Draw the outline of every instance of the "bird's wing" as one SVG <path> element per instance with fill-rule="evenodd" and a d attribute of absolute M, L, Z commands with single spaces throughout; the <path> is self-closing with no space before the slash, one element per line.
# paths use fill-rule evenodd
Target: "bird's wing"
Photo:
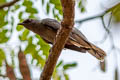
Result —
<path fill-rule="evenodd" d="M 73 29 L 70 35 L 70 39 L 71 39 L 71 41 L 73 41 L 72 43 L 74 42 L 74 44 L 76 43 L 77 44 L 76 46 L 80 44 L 79 42 L 82 42 L 81 45 L 83 45 L 86 44 L 87 47 L 88 46 L 85 41 L 87 41 L 87 38 L 77 29 L 76 28 L 73 28 Z M 43 25 L 47 25 L 45 27 L 50 28 L 50 29 L 54 29 L 56 31 L 59 29 L 60 26 L 60 23 L 56 20 L 55 19 L 46 18 L 46 19 L 41 20 L 41 22 Z M 82 41 L 80 41 L 80 39 L 79 38 L 81 37 L 81 39 Z M 74 41 L 74 40 L 76 40 Z M 78 36 L 79 36 L 79 37 Z M 77 37 L 78 37 L 78 38 Z M 83 44 L 82 44 L 83 43 Z"/>
<path fill-rule="evenodd" d="M 70 41 L 75 44 L 75 45 L 79 47 L 90 48 L 89 45 L 91 44 L 89 44 L 87 39 L 77 28 L 73 28 L 72 32 L 70 34 Z"/>
<path fill-rule="evenodd" d="M 83 39 L 87 41 L 87 39 L 78 29 L 74 27 L 72 31 L 72 33 L 78 34 L 77 35 L 82 37 Z"/>
<path fill-rule="evenodd" d="M 60 26 L 60 24 L 57 20 L 48 18 L 41 20 L 41 22 L 44 26 L 45 24 L 47 28 L 47 25 L 50 29 L 51 28 L 55 30 L 58 30 Z"/>

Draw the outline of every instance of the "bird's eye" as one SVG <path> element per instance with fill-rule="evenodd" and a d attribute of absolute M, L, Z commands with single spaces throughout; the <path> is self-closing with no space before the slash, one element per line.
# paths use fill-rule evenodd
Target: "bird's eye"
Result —
<path fill-rule="evenodd" d="M 31 22 L 31 19 L 27 19 L 22 23 L 27 23 Z"/>

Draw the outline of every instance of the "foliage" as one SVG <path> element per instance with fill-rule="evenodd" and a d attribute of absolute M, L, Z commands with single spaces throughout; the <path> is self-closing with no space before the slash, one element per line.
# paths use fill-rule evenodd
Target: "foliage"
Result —
<path fill-rule="evenodd" d="M 85 6 L 86 0 L 79 0 L 78 5 L 78 9 L 79 7 L 80 12 L 82 12 L 82 13 L 86 11 Z"/>
<path fill-rule="evenodd" d="M 17 47 L 15 48 L 21 49 L 23 45 L 25 46 L 23 49 L 25 54 L 29 54 L 33 57 L 32 58 L 31 64 L 35 64 L 33 62 L 35 59 L 37 62 L 36 66 L 38 66 L 39 65 L 42 69 L 49 54 L 50 46 L 50 45 L 45 42 L 45 41 L 40 38 L 40 36 L 34 34 L 30 31 L 26 29 L 22 26 L 21 25 L 17 25 L 16 23 L 21 22 L 25 19 L 28 18 L 36 18 L 36 14 L 39 14 L 39 8 L 35 7 L 35 5 L 38 0 L 34 1 L 35 0 L 22 0 L 24 1 L 19 1 L 13 5 L 7 8 L 0 9 L 0 44 L 2 44 L 6 46 L 11 46 L 9 45 L 8 45 L 13 38 L 13 37 L 16 38 L 19 40 L 15 42 L 19 42 L 21 44 L 12 44 Z M 39 2 L 43 4 L 41 5 L 46 7 L 46 8 L 44 13 L 48 13 L 45 15 L 50 15 L 48 14 L 52 13 L 53 17 L 59 20 L 62 18 L 62 7 L 60 1 L 61 0 L 42 0 Z M 66 64 L 62 62 L 64 61 L 60 61 L 56 67 L 56 69 L 54 73 L 53 78 L 55 80 L 63 80 L 61 79 L 65 78 L 65 80 L 69 80 L 69 77 L 67 73 L 66 72 L 68 69 L 76 66 L 76 63 L 72 63 Z M 3 66 L 2 63 L 6 58 L 8 53 L 7 51 L 5 52 L 4 53 L 4 49 L 0 48 L 0 66 Z M 16 53 L 17 55 L 16 49 L 11 48 L 7 48 L 11 50 L 9 52 L 11 53 L 10 57 L 12 61 L 12 66 L 16 67 L 15 66 L 14 60 Z M 6 0 L 0 0 L 0 5 L 5 3 L 8 1 Z M 63 74 L 59 74 L 60 70 L 61 70 L 60 67 L 62 67 Z M 16 35 L 16 37 L 13 36 L 13 34 L 16 34 Z M 79 8 L 81 8 L 80 4 L 79 3 Z M 24 43 L 25 43 L 27 44 L 25 45 Z M 16 33 L 18 33 L 17 35 Z M 83 13 L 83 10 L 82 11 Z M 63 75 L 65 76 L 62 76 Z"/>
<path fill-rule="evenodd" d="M 18 39 L 18 44 L 14 43 L 16 44 L 9 45 L 11 46 L 15 45 L 18 49 L 22 48 L 25 54 L 30 54 L 32 57 L 31 65 L 35 59 L 37 62 L 36 66 L 38 66 L 39 65 L 42 69 L 44 65 L 49 53 L 50 47 L 50 45 L 45 42 L 45 41 L 40 38 L 40 36 L 34 34 L 30 31 L 24 28 L 23 26 L 17 25 L 18 22 L 22 22 L 24 19 L 29 18 L 36 18 L 37 13 L 38 14 L 39 14 L 39 10 L 40 8 L 35 7 L 35 6 L 38 1 L 42 4 L 43 8 L 45 5 L 45 9 L 44 14 L 45 12 L 47 16 L 48 15 L 52 13 L 52 16 L 57 19 L 60 20 L 62 19 L 62 15 L 63 15 L 62 11 L 62 7 L 60 1 L 61 0 L 20 0 L 20 1 L 15 4 L 12 6 L 7 8 L 7 7 L 3 9 L 0 9 L 0 45 L 3 45 L 8 46 L 8 43 L 14 38 Z M 65 70 L 67 70 L 71 68 L 73 68 L 77 66 L 77 63 L 67 63 L 67 64 L 62 61 L 59 61 L 56 67 L 53 75 L 53 79 L 56 80 L 61 80 L 64 78 L 65 80 L 69 80 L 69 77 Z M 86 0 L 78 0 L 77 5 L 80 12 L 84 12 L 86 11 L 85 6 Z M 8 53 L 7 51 L 6 51 L 2 48 L 0 48 L 0 66 L 4 66 L 2 64 L 2 62 L 6 59 L 7 55 L 4 55 Z M 120 14 L 120 6 L 118 6 L 114 8 L 116 9 L 109 10 L 112 11 L 114 10 L 113 16 L 114 15 L 116 21 L 120 21 L 119 12 Z M 11 56 L 10 54 L 12 61 L 13 65 L 15 65 L 14 62 L 16 53 L 17 55 L 16 49 L 14 49 L 10 48 Z M 0 5 L 5 3 L 9 0 L 0 0 Z M 20 47 L 24 45 L 25 46 L 24 48 Z M 16 34 L 16 36 L 13 36 L 13 34 Z M 42 15 L 38 16 L 37 17 L 41 17 Z M 60 74 L 61 70 L 63 72 Z M 117 75 L 117 71 L 115 74 Z M 26 43 L 28 44 L 23 44 Z"/>
<path fill-rule="evenodd" d="M 119 9 L 120 11 L 120 5 L 119 5 L 114 8 L 116 9 L 113 9 L 113 14 L 115 22 L 120 22 L 120 14 L 119 16 L 120 12 Z"/>
<path fill-rule="evenodd" d="M 2 66 L 3 59 L 4 61 L 5 59 L 5 54 L 3 50 L 3 49 L 0 48 L 0 66 Z"/>

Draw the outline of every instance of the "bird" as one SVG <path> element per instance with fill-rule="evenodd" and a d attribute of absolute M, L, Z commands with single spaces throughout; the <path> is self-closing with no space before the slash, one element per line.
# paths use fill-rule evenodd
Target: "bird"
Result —
<path fill-rule="evenodd" d="M 58 21 L 54 19 L 46 18 L 41 20 L 31 19 L 25 19 L 22 23 L 18 23 L 18 25 L 22 25 L 29 30 L 30 30 L 37 34 L 46 42 L 50 44 L 53 44 L 54 42 L 54 40 L 56 36 L 57 32 L 59 29 L 61 25 L 62 24 Z M 74 27 L 73 28 L 66 43 L 64 48 L 65 48 L 76 51 L 84 53 L 88 52 L 89 53 L 95 57 L 99 60 L 104 60 L 104 59 L 106 55 L 105 51 L 104 51 L 98 47 L 93 44 L 94 43 L 89 42 L 87 38 L 81 33 L 81 31 Z"/>

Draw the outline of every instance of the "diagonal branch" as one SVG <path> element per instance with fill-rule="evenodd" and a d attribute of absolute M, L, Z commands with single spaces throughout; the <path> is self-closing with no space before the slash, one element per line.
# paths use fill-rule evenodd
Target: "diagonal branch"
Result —
<path fill-rule="evenodd" d="M 94 19 L 99 18 L 105 15 L 107 13 L 103 12 L 102 13 L 89 17 L 79 20 L 74 21 L 77 23 L 80 23 Z"/>
<path fill-rule="evenodd" d="M 63 19 L 61 23 L 61 26 L 57 33 L 54 43 L 49 56 L 47 61 L 46 62 L 43 70 L 40 77 L 40 80 L 50 80 L 56 64 L 62 50 L 63 49 L 66 42 L 68 38 L 70 33 L 72 30 L 74 23 L 74 12 L 75 0 L 61 0 L 61 2 L 63 10 Z"/>
<path fill-rule="evenodd" d="M 1 5 L 0 4 L 0 9 L 2 9 L 6 7 L 9 7 L 13 5 L 20 0 L 13 0 L 13 1 L 6 3 L 5 3 Z"/>

